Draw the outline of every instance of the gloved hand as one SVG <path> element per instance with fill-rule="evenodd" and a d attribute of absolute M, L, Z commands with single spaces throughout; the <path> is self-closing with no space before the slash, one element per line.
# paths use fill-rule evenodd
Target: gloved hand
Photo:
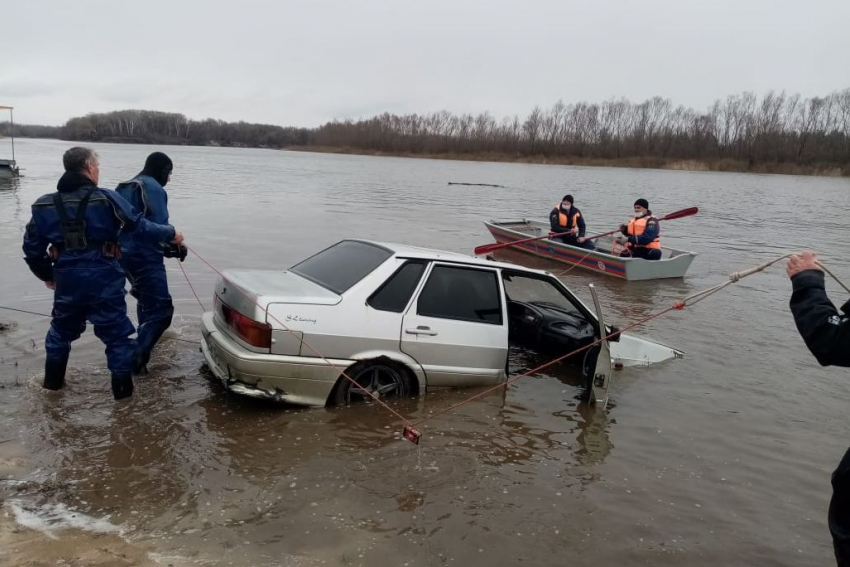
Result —
<path fill-rule="evenodd" d="M 165 258 L 178 258 L 180 262 L 184 261 L 188 253 L 188 249 L 185 245 L 181 244 L 174 244 L 172 243 L 165 247 L 163 253 Z"/>
<path fill-rule="evenodd" d="M 625 224 L 621 224 L 620 226 L 620 230 L 623 235 L 628 235 L 628 226 Z"/>

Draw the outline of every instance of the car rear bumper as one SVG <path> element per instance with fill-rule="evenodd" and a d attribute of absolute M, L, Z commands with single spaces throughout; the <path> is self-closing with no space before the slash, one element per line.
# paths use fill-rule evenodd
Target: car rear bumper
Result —
<path fill-rule="evenodd" d="M 244 348 L 216 326 L 214 312 L 207 312 L 202 317 L 202 334 L 201 349 L 209 368 L 228 390 L 238 394 L 302 405 L 324 406 L 342 371 L 356 361 L 254 353 Z"/>

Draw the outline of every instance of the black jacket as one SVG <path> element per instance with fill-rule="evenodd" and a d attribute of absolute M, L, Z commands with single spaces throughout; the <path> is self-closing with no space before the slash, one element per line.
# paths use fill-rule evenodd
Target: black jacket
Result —
<path fill-rule="evenodd" d="M 807 270 L 795 275 L 792 279 L 793 292 L 789 303 L 798 329 L 807 346 L 821 365 L 850 366 L 850 319 L 847 314 L 850 309 L 850 301 L 846 302 L 839 312 L 827 296 L 824 284 L 824 273 L 818 270 Z"/>
<path fill-rule="evenodd" d="M 850 318 L 847 313 L 850 308 L 850 301 L 843 304 L 840 313 L 828 298 L 824 287 L 824 273 L 818 270 L 806 270 L 795 275 L 792 279 L 793 290 L 790 305 L 797 327 L 807 346 L 821 365 L 850 366 Z M 848 449 L 832 476 L 833 493 L 828 514 L 828 523 L 833 539 L 834 549 L 838 567 L 850 567 L 850 449 Z"/>

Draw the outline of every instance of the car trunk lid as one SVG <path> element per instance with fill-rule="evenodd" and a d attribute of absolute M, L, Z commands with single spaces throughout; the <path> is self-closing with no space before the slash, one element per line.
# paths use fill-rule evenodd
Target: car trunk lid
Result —
<path fill-rule="evenodd" d="M 289 271 L 255 270 L 229 270 L 222 273 L 215 290 L 216 314 L 229 334 L 253 351 L 267 352 L 271 351 L 281 354 L 299 354 L 301 337 L 287 331 L 278 331 L 285 325 L 266 314 L 270 305 L 276 303 L 333 305 L 341 301 L 341 296 L 299 275 Z"/>

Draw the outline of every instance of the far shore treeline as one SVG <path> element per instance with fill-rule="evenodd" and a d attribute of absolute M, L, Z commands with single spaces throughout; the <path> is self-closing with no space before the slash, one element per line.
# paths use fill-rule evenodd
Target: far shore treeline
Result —
<path fill-rule="evenodd" d="M 672 100 L 657 97 L 638 103 L 618 98 L 599 103 L 556 103 L 550 108 L 535 107 L 526 117 L 512 116 L 499 120 L 489 113 L 456 115 L 444 110 L 428 114 L 395 115 L 387 113 L 359 120 L 335 120 L 313 129 L 215 120 L 192 120 L 181 114 L 142 110 L 124 110 L 72 118 L 62 127 L 15 125 L 15 136 L 105 142 L 247 147 L 480 160 L 527 162 L 835 175 L 850 175 L 850 88 L 821 97 L 806 98 L 772 91 L 760 97 L 749 92 L 729 96 L 701 112 L 673 104 Z M 9 122 L 0 123 L 0 135 L 9 134 Z"/>

